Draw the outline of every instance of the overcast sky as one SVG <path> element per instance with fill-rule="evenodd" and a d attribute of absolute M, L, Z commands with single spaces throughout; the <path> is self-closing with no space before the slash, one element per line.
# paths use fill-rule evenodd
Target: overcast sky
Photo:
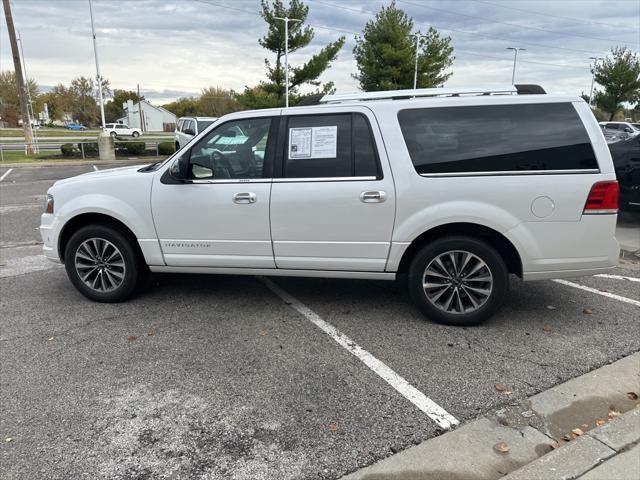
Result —
<path fill-rule="evenodd" d="M 614 45 L 625 45 L 637 52 L 640 47 L 640 0 L 412 0 L 396 2 L 415 20 L 416 29 L 426 30 L 431 25 L 453 40 L 455 59 L 447 86 L 485 85 L 510 83 L 513 53 L 505 47 L 516 46 L 528 49 L 519 53 L 516 83 L 539 83 L 550 92 L 578 95 L 590 86 L 589 57 L 605 55 Z M 196 94 L 204 87 L 215 86 L 238 90 L 264 79 L 264 58 L 271 54 L 258 45 L 257 39 L 266 33 L 266 25 L 259 15 L 259 0 L 94 0 L 93 5 L 102 74 L 114 88 L 135 89 L 138 82 L 142 93 L 158 104 L 180 97 Z M 68 82 L 77 75 L 95 76 L 88 0 L 12 0 L 14 23 L 22 38 L 28 75 L 44 87 Z M 333 66 L 321 79 L 334 82 L 338 91 L 355 91 L 358 83 L 350 76 L 357 71 L 353 56 L 354 38 L 387 0 L 306 0 L 310 10 L 308 21 L 316 30 L 312 44 L 290 56 L 291 65 L 296 65 L 330 41 L 346 35 L 346 43 Z M 13 69 L 4 15 L 0 22 L 0 69 Z"/>

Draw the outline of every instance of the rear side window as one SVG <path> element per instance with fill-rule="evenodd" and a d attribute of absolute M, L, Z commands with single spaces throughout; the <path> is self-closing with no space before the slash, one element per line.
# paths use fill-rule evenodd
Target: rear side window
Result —
<path fill-rule="evenodd" d="M 403 136 L 413 164 L 419 174 L 446 173 L 501 172 L 523 172 L 527 171 L 597 169 L 598 164 L 587 134 L 577 113 L 571 103 L 544 104 L 497 105 L 415 109 L 399 111 L 398 117 Z"/>
<path fill-rule="evenodd" d="M 213 120 L 199 120 L 197 121 L 198 133 L 199 133 L 203 132 L 207 127 L 213 123 Z"/>
<path fill-rule="evenodd" d="M 357 113 L 342 114 L 290 116 L 288 120 L 284 164 L 284 177 L 289 178 L 322 178 L 379 176 L 379 161 L 369 123 L 364 115 Z"/>

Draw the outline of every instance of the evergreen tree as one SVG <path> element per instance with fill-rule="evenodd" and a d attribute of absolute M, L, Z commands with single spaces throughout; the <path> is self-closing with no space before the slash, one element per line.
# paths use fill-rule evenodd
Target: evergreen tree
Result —
<path fill-rule="evenodd" d="M 365 25 L 362 37 L 356 36 L 356 45 L 353 51 L 358 67 L 358 73 L 353 77 L 359 81 L 361 89 L 365 91 L 375 91 L 413 88 L 416 50 L 414 36 L 412 36 L 414 25 L 413 19 L 397 6 L 394 0 L 389 6 L 383 7 L 376 15 L 375 19 L 370 21 Z M 417 83 L 418 88 L 436 87 L 442 85 L 452 74 L 444 71 L 453 64 L 451 37 L 442 37 L 434 28 L 430 27 L 424 37 L 420 38 Z"/>
<path fill-rule="evenodd" d="M 610 115 L 609 120 L 613 120 L 614 116 L 622 107 L 623 102 L 634 104 L 640 102 L 640 58 L 638 54 L 632 52 L 625 47 L 617 47 L 612 50 L 612 57 L 607 56 L 595 69 L 595 81 L 603 87 L 603 91 L 596 91 L 594 98 L 595 104 Z"/>
<path fill-rule="evenodd" d="M 276 17 L 296 19 L 300 22 L 289 22 L 288 54 L 290 54 L 307 46 L 314 39 L 314 31 L 312 27 L 305 25 L 309 9 L 301 0 L 291 0 L 286 7 L 282 0 L 274 0 L 270 3 L 266 0 L 261 0 L 261 15 L 268 25 L 268 30 L 266 35 L 258 41 L 261 46 L 275 54 L 275 64 L 265 58 L 268 82 L 263 81 L 256 87 L 246 87 L 244 92 L 238 96 L 238 100 L 248 108 L 261 108 L 281 106 L 285 105 L 285 72 L 284 68 L 285 44 L 285 26 L 283 21 L 275 18 Z M 322 86 L 319 79 L 323 72 L 328 69 L 337 56 L 345 41 L 344 36 L 335 41 L 328 44 L 301 66 L 289 66 L 289 88 L 290 104 L 295 104 L 301 97 L 298 90 L 304 85 Z M 332 90 L 333 85 L 329 83 L 324 85 L 315 94 Z"/>

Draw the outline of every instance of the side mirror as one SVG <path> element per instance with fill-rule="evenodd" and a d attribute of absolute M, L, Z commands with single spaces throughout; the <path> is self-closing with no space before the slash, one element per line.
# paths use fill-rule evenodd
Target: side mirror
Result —
<path fill-rule="evenodd" d="M 184 154 L 178 158 L 176 162 L 170 167 L 170 172 L 171 176 L 177 180 L 186 181 L 189 179 L 189 158 L 188 154 Z"/>
<path fill-rule="evenodd" d="M 195 136 L 195 131 L 192 129 L 184 129 L 182 133 L 193 136 Z"/>

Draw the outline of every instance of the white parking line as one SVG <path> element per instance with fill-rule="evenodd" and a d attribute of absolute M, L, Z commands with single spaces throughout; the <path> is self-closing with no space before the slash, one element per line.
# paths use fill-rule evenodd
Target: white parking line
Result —
<path fill-rule="evenodd" d="M 14 168 L 10 168 L 1 176 L 0 177 L 0 182 L 4 180 L 11 172 L 13 169 Z"/>
<path fill-rule="evenodd" d="M 355 356 L 369 368 L 430 418 L 443 429 L 449 429 L 459 424 L 458 420 L 424 394 L 411 385 L 407 381 L 385 364 L 360 346 L 299 301 L 293 297 L 270 280 L 265 278 L 260 278 L 264 284 L 293 308 L 328 335 L 337 343 Z"/>
<path fill-rule="evenodd" d="M 640 301 L 607 292 L 601 291 L 597 289 L 589 287 L 583 285 L 560 279 L 554 279 L 553 281 L 557 283 L 579 289 L 593 293 L 610 298 L 633 305 L 639 307 L 640 307 Z"/>
<path fill-rule="evenodd" d="M 622 280 L 634 282 L 640 282 L 640 278 L 625 276 L 609 274 L 596 274 L 595 277 L 605 278 L 618 280 Z"/>
<path fill-rule="evenodd" d="M 99 170 L 97 166 L 96 165 L 92 165 L 92 166 L 94 170 L 94 171 L 98 171 Z"/>

